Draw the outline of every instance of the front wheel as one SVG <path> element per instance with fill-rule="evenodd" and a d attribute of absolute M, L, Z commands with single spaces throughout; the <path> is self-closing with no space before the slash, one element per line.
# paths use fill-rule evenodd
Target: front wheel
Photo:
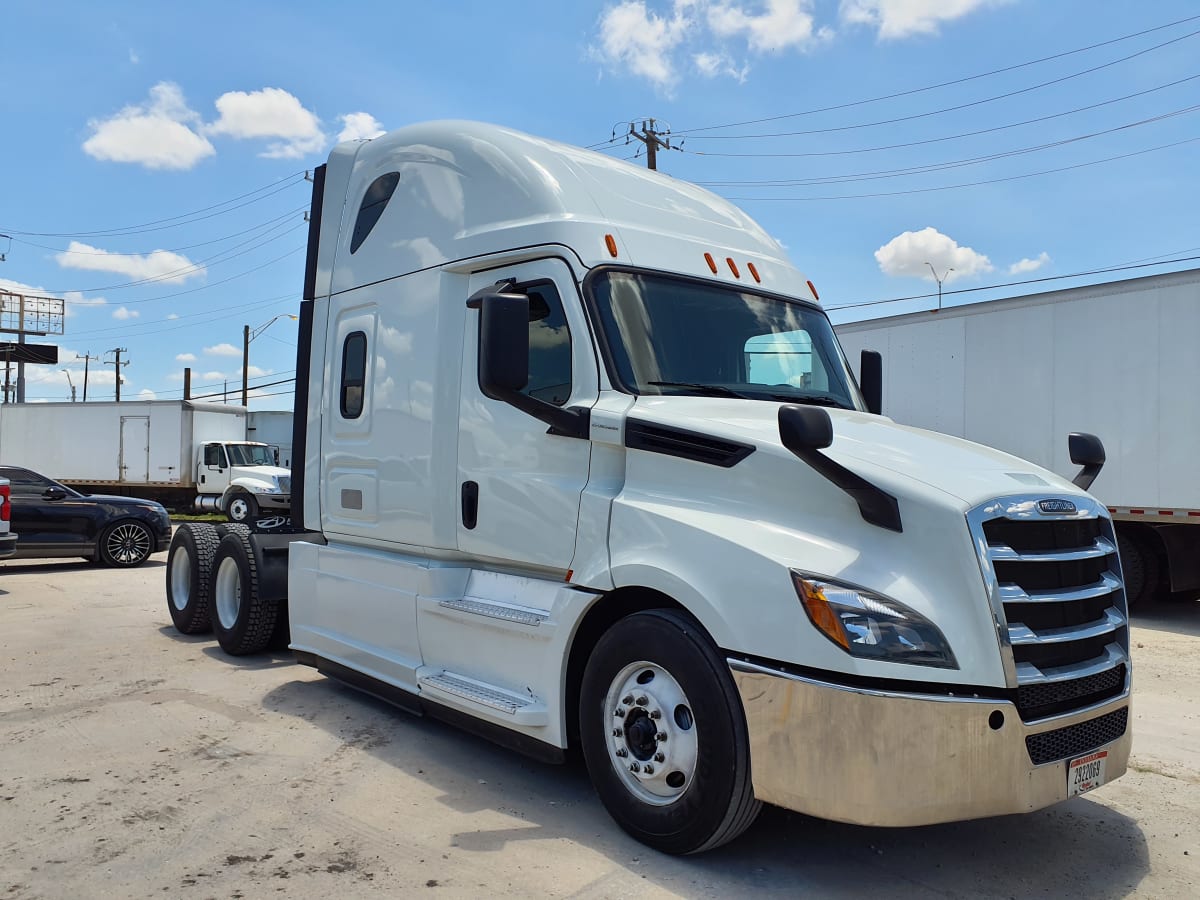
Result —
<path fill-rule="evenodd" d="M 130 520 L 115 523 L 107 528 L 101 535 L 99 543 L 98 557 L 105 565 L 115 567 L 131 567 L 140 565 L 150 556 L 154 549 L 155 539 L 149 528 L 140 522 Z"/>
<path fill-rule="evenodd" d="M 230 499 L 227 512 L 229 519 L 235 523 L 248 523 L 257 517 L 259 512 L 256 500 L 249 493 L 237 493 Z"/>
<path fill-rule="evenodd" d="M 740 699 L 726 664 L 699 624 L 682 612 L 665 609 L 636 613 L 618 622 L 598 641 L 585 669 L 580 698 L 580 730 L 582 746 L 591 779 L 605 807 L 622 828 L 643 843 L 666 853 L 685 854 L 712 849 L 738 837 L 754 820 L 761 806 L 753 795 L 750 777 L 749 741 Z"/>

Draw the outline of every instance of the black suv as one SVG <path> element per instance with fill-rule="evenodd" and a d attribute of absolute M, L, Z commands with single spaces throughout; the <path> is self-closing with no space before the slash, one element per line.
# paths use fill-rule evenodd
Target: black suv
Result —
<path fill-rule="evenodd" d="M 127 567 L 140 565 L 154 552 L 165 551 L 170 544 L 171 531 L 168 513 L 161 504 L 139 498 L 83 494 L 30 470 L 18 467 L 0 466 L 0 477 L 10 481 L 11 529 L 18 537 L 14 559 L 84 557 L 110 566 Z"/>

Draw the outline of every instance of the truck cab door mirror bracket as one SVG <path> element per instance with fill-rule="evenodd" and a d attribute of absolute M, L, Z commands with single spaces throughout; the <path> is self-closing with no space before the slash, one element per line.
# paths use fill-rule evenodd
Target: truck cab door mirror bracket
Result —
<path fill-rule="evenodd" d="M 1083 467 L 1073 480 L 1073 484 L 1085 491 L 1088 490 L 1100 472 L 1106 460 L 1106 454 L 1101 440 L 1095 435 L 1087 433 L 1070 433 L 1068 437 L 1069 456 L 1072 463 Z"/>
<path fill-rule="evenodd" d="M 478 291 L 467 300 L 467 307 L 480 310 L 478 366 L 479 385 L 485 395 L 508 404 L 549 425 L 548 434 L 586 439 L 590 433 L 590 410 L 585 408 L 562 408 L 521 392 L 528 382 L 529 338 L 529 297 L 514 290 L 512 281 L 505 281 Z"/>
<path fill-rule="evenodd" d="M 896 498 L 820 452 L 831 444 L 833 437 L 832 423 L 826 408 L 788 404 L 780 407 L 778 414 L 778 425 L 781 441 L 787 449 L 855 500 L 865 522 L 896 532 L 904 531 Z"/>

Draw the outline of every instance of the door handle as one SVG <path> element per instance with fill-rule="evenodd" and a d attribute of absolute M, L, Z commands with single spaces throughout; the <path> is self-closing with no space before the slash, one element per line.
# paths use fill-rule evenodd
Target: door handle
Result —
<path fill-rule="evenodd" d="M 476 528 L 478 517 L 478 508 L 479 486 L 475 481 L 468 481 L 463 483 L 461 490 L 461 512 L 463 526 L 469 530 Z"/>

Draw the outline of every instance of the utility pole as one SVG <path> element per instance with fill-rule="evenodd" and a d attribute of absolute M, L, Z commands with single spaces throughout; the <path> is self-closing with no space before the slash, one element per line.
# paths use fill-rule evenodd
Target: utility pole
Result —
<path fill-rule="evenodd" d="M 642 120 L 640 132 L 630 123 L 628 135 L 644 144 L 647 150 L 647 164 L 649 170 L 657 170 L 657 152 L 659 148 L 667 150 L 676 149 L 671 147 L 669 135 L 670 131 L 669 127 L 662 131 L 658 130 L 655 118 Z"/>
<path fill-rule="evenodd" d="M 187 401 L 191 400 L 191 367 L 185 367 L 183 371 L 183 399 Z"/>
<path fill-rule="evenodd" d="M 115 360 L 109 364 L 113 364 L 115 368 L 115 396 L 116 402 L 120 402 L 121 398 L 121 367 L 129 364 L 128 360 L 121 362 L 121 354 L 129 351 L 125 348 L 115 348 L 106 352 L 115 353 Z"/>
<path fill-rule="evenodd" d="M 100 361 L 99 357 L 90 357 L 90 351 L 87 351 L 84 356 L 76 355 L 75 360 L 82 359 L 85 361 L 85 375 L 83 387 L 83 402 L 86 402 L 87 398 L 89 363 L 92 360 Z"/>
<path fill-rule="evenodd" d="M 250 329 L 250 325 L 245 325 L 243 332 L 243 355 L 241 405 L 248 408 L 248 351 L 251 338 Z"/>

